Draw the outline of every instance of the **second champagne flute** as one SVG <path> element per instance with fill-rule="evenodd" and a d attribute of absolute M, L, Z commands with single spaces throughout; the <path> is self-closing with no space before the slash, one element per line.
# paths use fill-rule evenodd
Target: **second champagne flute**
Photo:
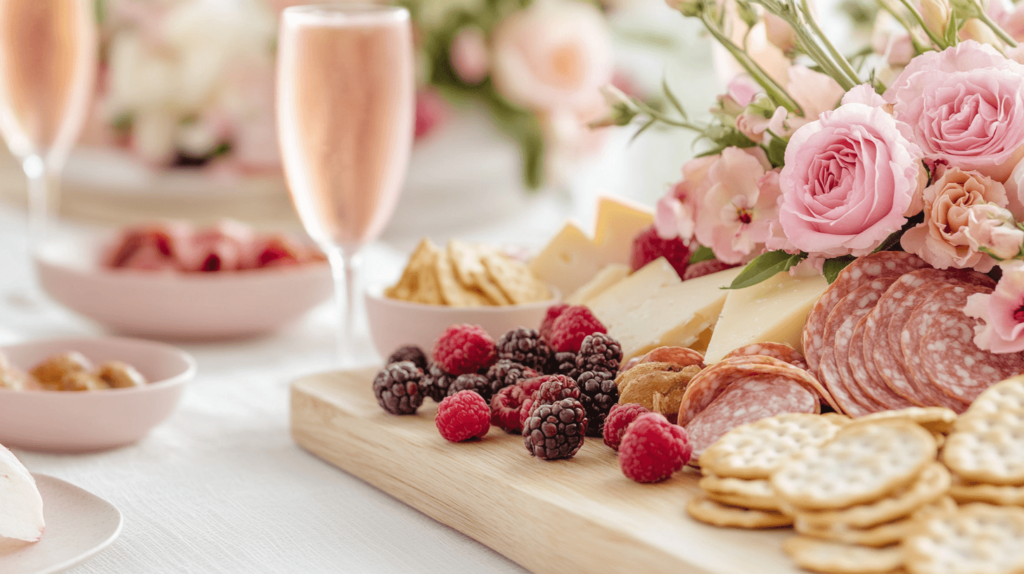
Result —
<path fill-rule="evenodd" d="M 294 203 L 306 231 L 328 254 L 334 274 L 339 308 L 339 352 L 342 366 L 349 367 L 368 362 L 371 354 L 367 334 L 363 328 L 359 254 L 363 245 L 379 237 L 395 209 L 405 176 L 413 139 L 415 95 L 413 42 L 408 10 L 399 7 L 343 4 L 290 7 L 283 11 L 280 30 L 277 78 L 277 111 L 279 138 L 286 179 Z"/>

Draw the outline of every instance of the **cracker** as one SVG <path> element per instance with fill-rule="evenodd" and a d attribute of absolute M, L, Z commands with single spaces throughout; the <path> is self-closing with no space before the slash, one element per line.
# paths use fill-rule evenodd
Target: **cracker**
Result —
<path fill-rule="evenodd" d="M 792 524 L 792 519 L 779 513 L 741 508 L 724 505 L 703 497 L 694 497 L 688 502 L 686 509 L 689 515 L 699 521 L 716 526 L 750 529 L 759 529 L 785 527 Z"/>
<path fill-rule="evenodd" d="M 791 504 L 800 509 L 822 510 L 843 508 L 878 500 L 912 482 L 936 457 L 936 443 L 931 434 L 918 425 L 903 421 L 886 421 L 868 425 L 863 425 L 841 432 L 832 440 L 819 447 L 813 447 L 790 459 L 771 475 L 771 483 L 777 494 Z"/>
<path fill-rule="evenodd" d="M 829 412 L 819 415 L 832 423 L 842 426 L 847 424 L 854 420 L 850 416 L 834 412 Z"/>
<path fill-rule="evenodd" d="M 919 523 L 912 534 L 903 542 L 908 570 L 916 574 L 992 574 L 1024 571 L 1024 509 L 1012 507 L 1000 507 L 981 504 L 971 504 L 954 511 L 939 514 Z"/>
<path fill-rule="evenodd" d="M 777 511 L 779 510 L 777 499 L 768 481 L 764 479 L 749 480 L 734 478 L 723 478 L 712 475 L 706 475 L 700 480 L 699 485 L 704 491 L 708 498 L 724 504 L 755 509 Z"/>
<path fill-rule="evenodd" d="M 851 426 L 863 424 L 871 424 L 875 422 L 889 420 L 905 420 L 920 425 L 934 434 L 943 434 L 948 433 L 957 419 L 957 412 L 944 407 L 911 407 L 902 409 L 877 412 L 856 419 L 851 422 Z"/>
<path fill-rule="evenodd" d="M 977 416 L 958 422 L 953 433 L 949 435 L 942 452 L 942 459 L 953 472 L 969 481 L 1001 485 L 1024 486 L 1024 411 L 1003 411 L 983 416 Z"/>
<path fill-rule="evenodd" d="M 457 240 L 453 239 L 448 242 L 448 254 L 452 261 L 454 270 L 459 281 L 465 288 L 478 290 L 484 294 L 492 305 L 511 305 L 510 301 L 501 290 L 491 279 L 481 260 L 483 249 Z"/>
<path fill-rule="evenodd" d="M 434 264 L 441 296 L 445 304 L 455 307 L 478 307 L 490 305 L 490 301 L 481 292 L 464 287 L 458 280 L 454 271 L 450 255 L 445 251 L 439 251 Z"/>
<path fill-rule="evenodd" d="M 795 413 L 775 416 L 735 428 L 718 440 L 701 455 L 701 467 L 718 476 L 750 479 L 767 478 L 788 458 L 806 448 L 820 445 L 833 438 L 839 427 L 820 415 Z"/>
<path fill-rule="evenodd" d="M 949 497 L 942 497 L 933 503 L 917 510 L 907 517 L 868 528 L 855 528 L 845 524 L 838 523 L 829 525 L 813 524 L 807 522 L 802 514 L 797 514 L 794 520 L 794 527 L 797 532 L 805 535 L 844 543 L 875 547 L 880 547 L 898 543 L 912 532 L 920 520 L 927 519 L 935 515 L 956 510 L 956 504 Z"/>
<path fill-rule="evenodd" d="M 535 277 L 527 265 L 511 259 L 500 253 L 491 251 L 484 254 L 481 259 L 490 279 L 494 282 L 505 296 L 514 304 L 523 304 L 546 300 L 550 298 L 550 294 L 542 282 Z"/>
<path fill-rule="evenodd" d="M 419 282 L 419 271 L 425 259 L 431 259 L 431 253 L 438 250 L 436 246 L 427 238 L 423 238 L 417 246 L 410 258 L 398 282 L 393 286 L 385 290 L 385 295 L 388 297 L 401 300 L 411 301 Z"/>
<path fill-rule="evenodd" d="M 783 550 L 802 568 L 815 572 L 833 574 L 882 574 L 894 571 L 901 567 L 904 561 L 902 549 L 897 545 L 883 548 L 870 548 L 828 541 L 802 536 L 788 538 L 783 544 Z"/>
<path fill-rule="evenodd" d="M 960 477 L 954 477 L 949 493 L 952 498 L 962 505 L 974 502 L 980 502 L 1003 506 L 1024 506 L 1024 486 L 1004 486 L 964 482 Z"/>
<path fill-rule="evenodd" d="M 409 265 L 413 268 L 417 278 L 417 282 L 409 300 L 415 302 L 434 305 L 444 305 L 436 267 L 436 263 L 441 251 L 429 243 L 430 249 L 423 252 L 424 253 Z"/>
<path fill-rule="evenodd" d="M 949 491 L 951 483 L 950 473 L 941 463 L 932 462 L 911 485 L 893 495 L 874 502 L 838 510 L 816 511 L 801 511 L 800 516 L 805 523 L 821 526 L 826 526 L 834 524 L 842 524 L 856 528 L 868 528 L 905 517 L 917 510 L 940 499 Z"/>
<path fill-rule="evenodd" d="M 1019 375 L 1000 382 L 988 388 L 977 397 L 965 413 L 961 415 L 960 420 L 967 420 L 979 416 L 983 417 L 1000 411 L 1024 411 L 1024 375 Z"/>
<path fill-rule="evenodd" d="M 744 509 L 761 510 L 775 513 L 779 513 L 779 508 L 777 498 L 768 498 L 752 497 L 735 494 L 722 493 L 705 491 L 705 496 L 712 501 L 725 505 Z"/>

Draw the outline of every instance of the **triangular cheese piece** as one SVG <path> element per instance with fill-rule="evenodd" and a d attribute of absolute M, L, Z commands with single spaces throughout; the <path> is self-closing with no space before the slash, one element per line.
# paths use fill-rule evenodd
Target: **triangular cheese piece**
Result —
<path fill-rule="evenodd" d="M 574 292 L 587 282 L 605 265 L 600 258 L 598 248 L 577 222 L 569 220 L 562 229 L 530 263 L 529 267 L 540 280 L 558 289 L 563 297 Z"/>
<path fill-rule="evenodd" d="M 631 269 L 629 265 L 614 263 L 606 266 L 599 271 L 593 278 L 570 295 L 565 298 L 565 302 L 571 305 L 584 305 L 589 301 L 602 293 L 616 283 L 627 277 L 630 273 Z"/>
<path fill-rule="evenodd" d="M 589 301 L 587 305 L 598 319 L 610 330 L 616 326 L 631 322 L 631 313 L 666 286 L 681 283 L 681 279 L 665 258 L 658 258 L 629 276 L 613 285 L 596 297 Z"/>
<path fill-rule="evenodd" d="M 598 199 L 594 239 L 594 243 L 598 248 L 601 260 L 606 264 L 616 263 L 629 264 L 634 237 L 654 224 L 654 212 L 649 207 L 620 198 L 603 196 Z"/>

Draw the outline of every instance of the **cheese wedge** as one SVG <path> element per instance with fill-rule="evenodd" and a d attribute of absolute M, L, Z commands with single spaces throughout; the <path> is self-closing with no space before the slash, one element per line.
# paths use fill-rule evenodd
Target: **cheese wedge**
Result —
<path fill-rule="evenodd" d="M 565 298 L 565 302 L 572 305 L 584 305 L 589 301 L 602 293 L 616 283 L 627 277 L 631 270 L 630 266 L 625 264 L 614 263 L 606 266 L 599 271 L 593 278 L 578 289 L 569 296 Z"/>
<path fill-rule="evenodd" d="M 537 277 L 547 284 L 555 287 L 564 295 L 573 293 L 598 273 L 605 264 L 600 256 L 600 251 L 591 239 L 575 221 L 569 220 L 562 229 L 530 263 L 530 268 Z"/>
<path fill-rule="evenodd" d="M 815 302 L 828 286 L 826 280 L 822 276 L 793 277 L 786 273 L 781 273 L 770 279 L 745 289 L 729 291 L 722 313 L 708 346 L 705 360 L 708 364 L 719 361 L 732 350 L 748 344 L 767 342 L 787 343 L 802 352 L 801 336 L 807 315 Z"/>
<path fill-rule="evenodd" d="M 594 239 L 594 243 L 598 248 L 601 260 L 607 264 L 617 263 L 626 264 L 630 262 L 633 241 L 636 236 L 654 224 L 654 212 L 648 207 L 620 198 L 602 196 L 598 200 Z"/>
<path fill-rule="evenodd" d="M 681 279 L 665 258 L 659 258 L 608 288 L 602 293 L 589 301 L 587 305 L 598 319 L 608 328 L 610 334 L 613 327 L 630 322 L 632 312 L 660 291 L 663 287 L 681 283 Z"/>
<path fill-rule="evenodd" d="M 727 298 L 728 291 L 721 289 L 730 284 L 741 268 L 734 268 L 698 278 L 666 285 L 653 294 L 644 296 L 641 304 L 624 313 L 622 317 L 608 327 L 609 335 L 620 341 L 625 361 L 661 346 L 677 346 L 688 347 L 698 343 L 708 330 L 714 328 Z M 608 295 L 610 291 L 600 297 Z"/>

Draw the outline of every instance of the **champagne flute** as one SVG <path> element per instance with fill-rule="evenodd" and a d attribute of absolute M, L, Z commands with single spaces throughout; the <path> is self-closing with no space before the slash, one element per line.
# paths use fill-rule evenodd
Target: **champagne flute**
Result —
<path fill-rule="evenodd" d="M 405 176 L 413 139 L 415 95 L 413 40 L 408 11 L 401 7 L 341 4 L 290 7 L 283 11 L 278 46 L 277 91 L 277 122 L 285 175 L 293 202 L 308 233 L 328 255 L 335 279 L 337 302 L 340 309 L 338 340 L 341 365 L 349 367 L 368 362 L 371 356 L 364 326 L 360 279 L 361 247 L 379 236 L 395 209 Z"/>
<path fill-rule="evenodd" d="M 93 0 L 0 0 L 0 131 L 12 154 L 19 160 L 28 179 L 29 258 L 44 236 L 48 219 L 58 202 L 50 183 L 59 183 L 59 175 L 84 123 L 93 88 L 97 64 L 97 35 Z M 30 305 L 37 299 L 33 288 L 26 293 L 17 293 L 15 299 Z"/>

